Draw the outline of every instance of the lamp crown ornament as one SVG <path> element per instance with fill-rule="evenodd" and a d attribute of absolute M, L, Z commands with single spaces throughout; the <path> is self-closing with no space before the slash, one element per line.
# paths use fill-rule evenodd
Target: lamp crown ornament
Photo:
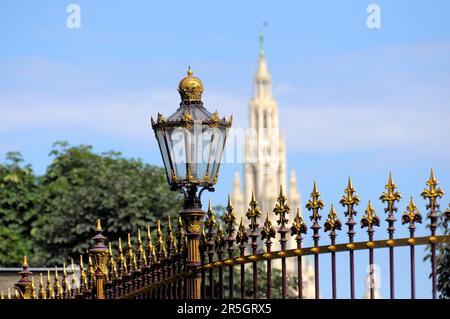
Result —
<path fill-rule="evenodd" d="M 187 76 L 182 79 L 179 84 L 178 88 L 182 101 L 192 102 L 195 101 L 201 101 L 201 97 L 203 92 L 203 84 L 199 78 L 193 76 L 193 72 L 189 65 L 189 67 L 187 72 Z"/>

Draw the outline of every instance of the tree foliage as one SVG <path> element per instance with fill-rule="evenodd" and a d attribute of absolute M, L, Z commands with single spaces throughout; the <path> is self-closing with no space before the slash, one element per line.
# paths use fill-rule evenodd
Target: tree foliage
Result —
<path fill-rule="evenodd" d="M 23 160 L 21 154 L 14 152 L 6 154 L 7 164 L 0 164 L 0 265 L 9 266 L 17 266 L 18 262 L 25 255 L 29 254 L 32 248 L 32 244 L 30 230 L 37 217 L 37 208 L 40 202 L 39 189 L 37 179 L 29 165 L 23 165 Z"/>
<path fill-rule="evenodd" d="M 123 158 L 120 153 L 112 152 L 97 154 L 92 151 L 92 147 L 84 145 L 72 148 L 67 142 L 57 142 L 51 152 L 52 160 L 44 175 L 39 177 L 34 176 L 30 166 L 21 166 L 22 159 L 19 153 L 8 154 L 8 163 L 0 166 L 0 265 L 16 265 L 24 254 L 28 254 L 33 265 L 50 265 L 59 264 L 71 257 L 77 260 L 79 254 L 84 253 L 89 247 L 93 229 L 97 218 L 101 218 L 103 228 L 110 239 L 115 241 L 119 237 L 125 238 L 128 232 L 136 232 L 137 228 L 144 229 L 148 223 L 155 224 L 156 220 L 176 215 L 182 203 L 180 195 L 170 191 L 162 168 L 145 164 L 141 160 Z"/>

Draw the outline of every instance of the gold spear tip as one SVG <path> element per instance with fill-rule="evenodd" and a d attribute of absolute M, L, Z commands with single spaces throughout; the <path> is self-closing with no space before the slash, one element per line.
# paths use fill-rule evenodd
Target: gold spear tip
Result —
<path fill-rule="evenodd" d="M 43 275 L 41 271 L 40 276 L 40 284 L 42 287 L 43 283 Z"/>
<path fill-rule="evenodd" d="M 157 231 L 160 232 L 161 232 L 160 220 L 157 220 Z"/>
<path fill-rule="evenodd" d="M 67 275 L 66 269 L 66 265 L 64 261 L 63 263 L 63 275 L 67 276 L 65 275 Z"/>
<path fill-rule="evenodd" d="M 151 231 L 150 224 L 147 224 L 147 238 L 150 238 L 151 236 Z"/>
<path fill-rule="evenodd" d="M 28 267 L 28 261 L 27 256 L 24 256 L 23 261 L 23 267 Z"/>
<path fill-rule="evenodd" d="M 318 192 L 317 189 L 317 185 L 316 180 L 314 180 L 314 184 L 312 193 L 316 194 Z"/>
<path fill-rule="evenodd" d="M 56 281 L 58 278 L 58 273 L 57 266 L 55 266 L 54 269 L 55 277 L 54 275 Z"/>
<path fill-rule="evenodd" d="M 120 237 L 119 236 L 118 243 L 118 249 L 121 250 L 122 250 L 122 241 Z"/>
<path fill-rule="evenodd" d="M 232 195 L 228 194 L 228 199 L 227 206 L 230 207 L 231 205 L 231 196 Z"/>
<path fill-rule="evenodd" d="M 83 263 L 83 257 L 80 253 L 80 268 L 83 268 L 84 264 Z"/>
<path fill-rule="evenodd" d="M 208 211 L 208 213 L 211 213 L 212 211 L 212 207 L 211 198 L 209 198 Z"/>
<path fill-rule="evenodd" d="M 391 187 L 395 186 L 393 180 L 391 171 L 389 174 L 389 178 L 387 186 L 390 187 Z"/>
<path fill-rule="evenodd" d="M 127 242 L 128 246 L 131 246 L 131 235 L 129 232 L 128 235 Z"/>
<path fill-rule="evenodd" d="M 141 236 L 140 229 L 138 229 L 137 232 L 137 238 L 138 242 L 141 242 Z"/>
<path fill-rule="evenodd" d="M 282 185 L 280 185 L 279 190 L 279 196 L 282 197 L 283 195 L 283 189 Z"/>
<path fill-rule="evenodd" d="M 252 194 L 251 201 L 255 201 L 255 196 L 254 189 L 252 189 Z"/>
<path fill-rule="evenodd" d="M 348 184 L 347 189 L 352 189 L 353 188 L 351 176 L 349 176 L 348 179 Z"/>
<path fill-rule="evenodd" d="M 102 231 L 101 222 L 99 217 L 97 220 L 96 226 L 96 230 L 98 231 Z"/>
<path fill-rule="evenodd" d="M 371 213 L 374 212 L 374 209 L 372 205 L 371 200 L 370 201 L 369 199 L 368 204 L 366 211 Z"/>

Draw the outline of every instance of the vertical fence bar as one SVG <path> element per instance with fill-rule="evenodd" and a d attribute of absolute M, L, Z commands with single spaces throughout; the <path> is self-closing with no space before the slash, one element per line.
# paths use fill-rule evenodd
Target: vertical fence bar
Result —
<path fill-rule="evenodd" d="M 209 200 L 209 204 L 207 213 L 207 217 L 205 222 L 205 226 L 208 231 L 207 237 L 207 241 L 206 246 L 207 244 L 208 257 L 209 263 L 212 264 L 214 256 L 214 233 L 215 235 L 214 229 L 216 224 L 216 220 L 212 209 L 211 200 Z M 209 298 L 212 299 L 214 298 L 214 288 L 213 267 L 209 271 Z"/>
<path fill-rule="evenodd" d="M 267 213 L 266 219 L 263 228 L 261 232 L 262 239 L 265 240 L 266 252 L 265 257 L 266 255 L 267 261 L 267 269 L 266 273 L 267 277 L 267 299 L 272 299 L 272 279 L 271 256 L 271 247 L 272 243 L 271 238 L 275 238 L 275 234 L 276 234 L 275 230 L 272 226 L 272 224 L 269 219 L 269 213 Z"/>
<path fill-rule="evenodd" d="M 228 194 L 228 203 L 226 208 L 227 212 L 224 218 L 225 223 L 227 228 L 227 250 L 229 259 L 233 258 L 234 246 L 235 237 L 234 239 L 235 226 L 236 217 L 234 213 L 234 210 L 231 204 L 231 198 Z M 229 270 L 229 298 L 232 299 L 234 298 L 234 267 L 231 263 L 228 268 Z"/>
<path fill-rule="evenodd" d="M 296 235 L 295 239 L 297 244 L 297 279 L 298 299 L 303 299 L 303 283 L 302 260 L 302 233 L 307 233 L 307 227 L 302 218 L 300 212 L 300 208 L 297 208 L 297 213 L 295 218 L 291 227 L 291 234 L 292 236 Z"/>
<path fill-rule="evenodd" d="M 405 212 L 402 217 L 402 224 L 409 223 L 409 227 L 410 237 L 408 241 L 410 248 L 410 252 L 411 286 L 411 299 L 415 299 L 415 246 L 414 248 L 415 241 L 414 237 L 415 229 L 415 223 L 422 223 L 422 217 L 415 204 L 412 196 Z"/>
<path fill-rule="evenodd" d="M 379 226 L 380 220 L 372 206 L 371 201 L 369 201 L 368 206 L 361 220 L 361 228 L 368 228 L 367 233 L 368 231 L 369 241 L 367 245 L 369 249 L 369 260 L 370 282 L 370 299 L 374 299 L 374 281 L 372 276 L 375 276 L 374 271 L 374 260 L 373 249 L 374 245 L 373 242 L 374 226 Z"/>
<path fill-rule="evenodd" d="M 314 248 L 313 249 L 314 256 L 315 274 L 315 298 L 318 299 L 320 298 L 319 283 L 319 260 L 318 249 L 320 236 L 319 234 L 320 226 L 318 222 L 321 218 L 319 214 L 319 210 L 323 209 L 324 203 L 320 198 L 319 200 L 320 194 L 317 189 L 316 183 L 314 180 L 314 185 L 313 190 L 310 196 L 312 198 L 307 202 L 306 208 L 310 211 L 312 211 L 312 215 L 310 218 L 313 222 L 311 228 L 313 231 Z"/>
<path fill-rule="evenodd" d="M 435 178 L 433 169 L 431 170 L 430 177 L 426 184 L 429 188 L 422 191 L 421 196 L 429 201 L 426 207 L 429 211 L 427 216 L 430 220 L 430 227 L 431 235 L 430 239 L 431 259 L 431 266 L 432 270 L 431 274 L 432 280 L 432 295 L 433 299 L 437 299 L 436 274 L 436 244 L 435 239 L 437 224 L 438 215 L 437 212 L 440 206 L 437 202 L 437 198 L 441 198 L 444 194 L 444 193 L 441 187 L 435 188 L 438 184 L 438 180 Z"/>
<path fill-rule="evenodd" d="M 336 287 L 336 263 L 335 246 L 336 230 L 341 230 L 342 225 L 338 218 L 337 214 L 334 209 L 334 205 L 332 203 L 328 218 L 325 222 L 324 227 L 324 232 L 330 231 L 331 246 L 328 248 L 331 252 L 331 257 L 332 279 L 332 298 L 335 299 L 337 298 Z"/>
<path fill-rule="evenodd" d="M 200 237 L 200 243 L 199 247 L 200 255 L 200 261 L 202 266 L 204 266 L 206 262 L 207 245 L 207 241 L 204 227 L 202 227 L 202 229 Z M 201 275 L 201 297 L 202 299 L 206 299 L 206 271 L 202 268 Z"/>
<path fill-rule="evenodd" d="M 383 192 L 380 198 L 384 204 L 385 201 L 389 205 L 383 210 L 388 214 L 386 220 L 388 223 L 389 242 L 388 240 L 389 247 L 390 283 L 390 298 L 395 300 L 395 292 L 394 269 L 394 230 L 395 232 L 394 224 L 396 220 L 394 213 L 398 211 L 394 204 L 400 200 L 401 196 L 399 192 L 395 191 L 397 187 L 393 182 L 392 178 L 392 174 L 390 172 L 389 176 L 389 180 L 385 187 L 388 192 Z"/>
<path fill-rule="evenodd" d="M 217 255 L 217 260 L 221 262 L 223 258 L 223 254 L 225 246 L 225 238 L 224 234 L 222 230 L 222 225 L 220 222 L 218 225 L 217 234 L 215 240 L 215 248 Z M 224 298 L 224 294 L 223 269 L 223 265 L 221 264 L 218 270 L 219 274 L 219 298 L 222 299 Z"/>
<path fill-rule="evenodd" d="M 238 230 L 236 238 L 238 245 L 239 243 L 240 255 L 242 259 L 245 255 L 245 247 L 248 240 L 248 235 L 246 231 L 244 226 L 243 217 L 241 217 L 241 221 Z M 245 299 L 245 265 L 242 263 L 240 266 L 240 279 L 241 299 Z"/>
<path fill-rule="evenodd" d="M 286 216 L 290 212 L 290 207 L 286 197 L 284 196 L 282 187 L 280 184 L 280 189 L 279 194 L 277 199 L 277 203 L 273 211 L 279 218 L 277 222 L 279 226 L 278 232 L 280 235 L 280 242 L 282 258 L 281 257 L 282 278 L 281 276 L 282 286 L 282 299 L 287 299 L 287 284 L 286 263 L 286 259 L 284 255 L 285 253 L 287 240 L 286 237 L 288 230 L 285 226 L 287 224 L 288 220 Z"/>
<path fill-rule="evenodd" d="M 183 228 L 183 224 L 181 216 L 179 216 L 178 219 L 176 237 L 177 241 L 178 255 L 178 271 L 180 274 L 183 270 L 183 258 L 186 247 L 185 246 L 185 238 Z M 182 299 L 185 297 L 183 283 L 184 283 L 183 279 L 179 279 L 178 282 L 177 297 L 178 299 Z"/>
<path fill-rule="evenodd" d="M 257 254 L 258 243 L 257 242 L 259 236 L 258 231 L 259 223 L 258 225 L 258 220 L 261 214 L 261 211 L 257 204 L 257 202 L 255 198 L 254 191 L 252 191 L 252 197 L 246 215 L 250 222 L 249 227 L 249 237 L 251 238 L 252 258 Z M 253 299 L 259 299 L 258 278 L 258 274 L 257 263 L 255 260 L 252 264 L 253 274 Z"/>
<path fill-rule="evenodd" d="M 345 207 L 346 205 L 347 209 L 345 213 L 344 213 L 346 217 L 348 217 L 346 224 L 348 227 L 348 233 L 349 241 L 348 247 L 349 251 L 350 285 L 350 293 L 351 299 L 355 299 L 355 292 L 354 269 L 354 258 L 353 243 L 355 234 L 354 227 L 356 223 L 353 218 L 357 213 L 353 207 L 359 204 L 360 200 L 358 196 L 355 192 L 355 188 L 353 187 L 351 177 L 349 177 L 348 182 L 347 188 L 344 190 L 345 194 L 340 200 L 340 204 Z"/>

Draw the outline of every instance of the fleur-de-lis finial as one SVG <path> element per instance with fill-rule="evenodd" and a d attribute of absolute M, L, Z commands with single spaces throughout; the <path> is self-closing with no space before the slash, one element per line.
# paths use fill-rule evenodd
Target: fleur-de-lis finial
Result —
<path fill-rule="evenodd" d="M 157 241 L 156 248 L 158 252 L 158 253 L 162 252 L 164 243 L 161 229 L 160 220 L 158 220 L 157 223 Z"/>
<path fill-rule="evenodd" d="M 435 177 L 433 169 L 431 169 L 430 178 L 426 183 L 426 184 L 429 188 L 428 189 L 424 189 L 421 195 L 424 199 L 428 199 L 429 203 L 427 204 L 426 208 L 429 209 L 434 212 L 434 211 L 440 207 L 440 206 L 437 202 L 437 198 L 441 198 L 444 194 L 444 192 L 441 187 L 436 188 L 437 184 L 438 186 L 438 181 Z"/>
<path fill-rule="evenodd" d="M 277 203 L 273 211 L 279 218 L 276 223 L 281 226 L 284 230 L 286 224 L 288 223 L 288 218 L 287 220 L 286 214 L 289 214 L 291 208 L 287 199 L 284 195 L 282 185 L 280 185 L 280 189 L 278 198 L 277 199 Z"/>
<path fill-rule="evenodd" d="M 47 272 L 46 289 L 47 299 L 52 299 L 54 297 L 53 290 L 51 286 L 50 271 L 48 268 Z M 81 268 L 81 263 L 80 266 Z"/>
<path fill-rule="evenodd" d="M 215 239 L 215 246 L 216 250 L 223 250 L 225 246 L 225 237 L 222 229 L 222 225 L 220 222 L 218 225 L 217 233 Z"/>
<path fill-rule="evenodd" d="M 347 188 L 344 191 L 345 193 L 339 203 L 344 207 L 347 206 L 347 209 L 345 213 L 344 212 L 345 216 L 349 217 L 349 221 L 350 219 L 351 221 L 356 214 L 356 211 L 354 210 L 354 206 L 358 206 L 360 201 L 360 200 L 359 196 L 355 193 L 355 188 L 353 187 L 351 177 L 349 177 L 348 182 Z"/>
<path fill-rule="evenodd" d="M 43 278 L 43 274 L 41 273 L 40 272 L 39 289 L 38 295 L 39 299 L 46 299 L 46 296 L 44 288 Z"/>
<path fill-rule="evenodd" d="M 393 218 L 393 214 L 397 211 L 397 207 L 394 205 L 396 201 L 398 202 L 401 198 L 401 194 L 397 191 L 396 190 L 397 186 L 394 183 L 392 178 L 392 174 L 390 172 L 388 182 L 385 186 L 385 189 L 388 191 L 381 194 L 380 199 L 383 203 L 387 202 L 388 206 L 384 209 L 387 214 L 388 212 L 388 219 L 389 217 Z"/>
<path fill-rule="evenodd" d="M 319 214 L 319 210 L 323 209 L 324 205 L 324 203 L 322 199 L 320 199 L 320 194 L 317 189 L 316 181 L 314 181 L 313 191 L 312 191 L 310 200 L 308 200 L 306 207 L 309 211 L 312 211 L 312 216 L 309 218 L 313 221 L 317 223 L 321 218 Z"/>
<path fill-rule="evenodd" d="M 225 215 L 224 221 L 226 225 L 227 229 L 226 231 L 229 238 L 232 238 L 234 234 L 235 228 L 235 224 L 236 216 L 235 216 L 233 207 L 231 204 L 231 198 L 229 194 L 228 196 L 228 203 L 226 208 L 227 212 Z"/>
<path fill-rule="evenodd" d="M 149 223 L 147 226 L 147 230 L 146 247 L 146 252 L 148 263 L 149 265 L 150 263 L 150 262 L 154 260 L 152 254 L 152 253 L 154 249 L 151 233 L 151 229 Z"/>
<path fill-rule="evenodd" d="M 275 238 L 276 231 L 275 230 L 272 226 L 272 224 L 269 218 L 269 213 L 267 212 L 266 218 L 261 232 L 262 238 L 262 239 L 266 239 L 267 242 L 270 241 L 270 238 Z"/>
<path fill-rule="evenodd" d="M 208 231 L 208 238 L 209 240 L 213 240 L 214 232 L 214 228 L 216 224 L 216 219 L 214 215 L 214 212 L 212 208 L 211 199 L 209 199 L 209 203 L 207 213 L 207 217 L 205 223 L 205 225 Z"/>
<path fill-rule="evenodd" d="M 54 286 L 53 288 L 55 296 L 56 294 L 59 298 L 60 287 L 58 274 L 58 270 L 56 266 L 54 268 Z"/>
<path fill-rule="evenodd" d="M 31 288 L 30 295 L 31 299 L 37 299 L 36 293 L 36 289 L 34 281 L 34 277 L 31 277 Z"/>
<path fill-rule="evenodd" d="M 402 224 L 410 223 L 410 227 L 414 227 L 415 222 L 420 223 L 422 222 L 422 217 L 420 213 L 417 209 L 417 207 L 414 202 L 413 197 L 411 197 L 410 201 L 407 207 L 407 208 L 402 217 Z"/>
<path fill-rule="evenodd" d="M 331 204 L 331 208 L 327 219 L 324 224 L 324 230 L 325 232 L 329 231 L 332 233 L 333 233 L 337 230 L 341 230 L 342 226 L 342 225 L 338 217 L 333 204 Z"/>
<path fill-rule="evenodd" d="M 243 221 L 243 217 L 241 217 L 241 219 L 238 230 L 236 238 L 238 244 L 244 245 L 247 243 L 248 239 L 248 235 L 245 229 L 244 223 Z"/>
<path fill-rule="evenodd" d="M 251 231 L 251 232 L 256 233 L 259 225 L 257 221 L 261 214 L 261 211 L 256 201 L 254 191 L 252 191 L 252 195 L 251 200 L 249 204 L 249 209 L 247 210 L 246 217 L 250 220 L 250 224 L 249 227 Z"/>
<path fill-rule="evenodd" d="M 370 200 L 369 200 L 367 209 L 366 210 L 361 220 L 361 228 L 363 228 L 367 227 L 369 231 L 373 231 L 373 226 L 379 226 L 380 222 L 380 220 L 375 211 Z"/>
<path fill-rule="evenodd" d="M 142 265 L 146 265 L 147 264 L 147 260 L 144 248 L 142 244 L 141 233 L 139 228 L 137 231 L 137 259 L 139 267 L 139 269 Z"/>
<path fill-rule="evenodd" d="M 178 251 L 181 252 L 183 249 L 184 241 L 184 237 L 183 222 L 181 216 L 178 216 L 177 230 L 176 234 L 177 244 Z"/>
<path fill-rule="evenodd" d="M 166 241 L 166 245 L 169 253 L 170 255 L 173 251 L 173 245 L 174 239 L 170 216 L 168 216 L 167 236 Z"/>
<path fill-rule="evenodd" d="M 303 220 L 300 213 L 300 208 L 297 208 L 297 213 L 294 219 L 293 223 L 291 227 L 291 235 L 297 235 L 297 237 L 300 237 L 302 233 L 306 233 L 307 231 L 307 227 Z"/>
<path fill-rule="evenodd" d="M 132 270 L 133 262 L 133 255 L 134 255 L 131 242 L 131 235 L 129 232 L 127 235 L 127 246 L 126 257 L 127 261 L 128 269 L 131 273 Z"/>

